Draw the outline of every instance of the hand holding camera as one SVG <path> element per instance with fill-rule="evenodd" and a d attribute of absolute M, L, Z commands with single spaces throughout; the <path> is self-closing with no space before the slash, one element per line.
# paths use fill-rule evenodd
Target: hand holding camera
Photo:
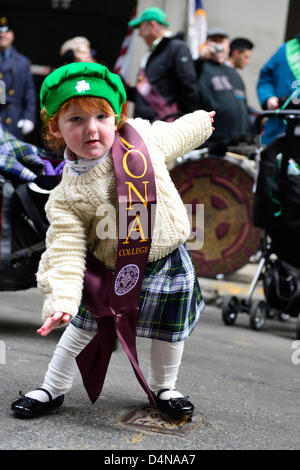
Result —
<path fill-rule="evenodd" d="M 221 58 L 224 51 L 224 46 L 220 44 L 210 41 L 209 41 L 203 48 L 200 53 L 200 55 L 201 59 L 206 60 L 212 60 L 218 62 Z"/>
<path fill-rule="evenodd" d="M 217 43 L 214 47 L 215 51 L 217 54 L 220 53 L 224 52 L 224 47 L 222 45 L 218 44 Z"/>

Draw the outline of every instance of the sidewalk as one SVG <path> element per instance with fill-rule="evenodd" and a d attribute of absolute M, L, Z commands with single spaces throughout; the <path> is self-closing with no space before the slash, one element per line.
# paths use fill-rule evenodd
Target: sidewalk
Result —
<path fill-rule="evenodd" d="M 222 279 L 205 278 L 198 277 L 204 299 L 208 305 L 210 303 L 217 304 L 224 296 L 231 295 L 242 297 L 246 297 L 253 278 L 258 268 L 258 263 L 250 263 L 233 273 L 225 275 Z M 262 281 L 259 280 L 253 294 L 253 298 L 264 299 L 264 295 Z"/>

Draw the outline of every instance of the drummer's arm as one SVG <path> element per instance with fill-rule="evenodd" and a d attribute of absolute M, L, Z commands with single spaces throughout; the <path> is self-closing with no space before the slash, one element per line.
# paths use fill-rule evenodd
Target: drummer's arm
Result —
<path fill-rule="evenodd" d="M 208 112 L 202 110 L 198 110 L 193 113 L 187 114 L 173 122 L 169 123 L 168 122 L 156 121 L 152 126 L 155 136 L 155 141 L 165 156 L 166 161 L 170 161 L 179 157 L 197 148 L 209 138 L 214 129 L 212 125 L 215 113 L 214 111 Z"/>

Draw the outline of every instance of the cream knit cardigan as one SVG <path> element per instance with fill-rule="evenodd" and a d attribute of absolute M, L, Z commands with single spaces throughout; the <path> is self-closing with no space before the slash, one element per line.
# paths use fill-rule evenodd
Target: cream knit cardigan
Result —
<path fill-rule="evenodd" d="M 112 204 L 117 208 L 117 197 L 112 159 L 111 155 L 82 176 L 70 176 L 65 166 L 61 183 L 52 191 L 45 208 L 50 224 L 46 238 L 46 250 L 42 255 L 37 275 L 38 287 L 44 292 L 43 320 L 57 311 L 67 312 L 73 316 L 77 314 L 81 299 L 87 245 L 97 258 L 109 268 L 113 268 L 115 263 L 118 239 L 98 239 L 96 231 L 97 225 L 108 214 L 100 211 L 104 204 Z M 210 117 L 206 111 L 198 111 L 186 115 L 171 123 L 158 121 L 152 124 L 140 118 L 127 120 L 141 135 L 148 149 L 152 162 L 156 180 L 157 203 L 155 224 L 149 262 L 157 260 L 167 255 L 184 243 L 188 239 L 190 232 L 189 219 L 181 199 L 169 175 L 166 163 L 198 147 L 211 135 L 212 129 Z"/>

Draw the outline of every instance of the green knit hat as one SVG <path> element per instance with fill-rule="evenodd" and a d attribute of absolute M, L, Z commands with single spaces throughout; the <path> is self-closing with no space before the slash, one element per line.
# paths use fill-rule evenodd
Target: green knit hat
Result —
<path fill-rule="evenodd" d="M 64 102 L 73 97 L 92 96 L 106 99 L 112 107 L 119 120 L 122 107 L 126 100 L 126 95 L 124 87 L 119 76 L 111 72 L 104 66 L 96 63 L 84 62 L 76 62 L 60 67 L 47 76 L 42 85 L 40 93 L 40 97 L 41 109 L 45 108 L 49 117 L 53 116 Z"/>

